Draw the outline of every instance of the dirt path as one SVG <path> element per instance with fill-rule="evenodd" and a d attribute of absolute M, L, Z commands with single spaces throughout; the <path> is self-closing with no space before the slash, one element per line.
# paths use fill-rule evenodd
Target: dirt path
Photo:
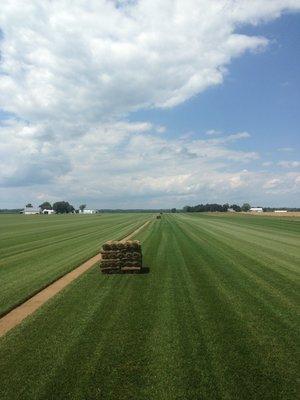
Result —
<path fill-rule="evenodd" d="M 11 311 L 0 319 L 0 338 L 10 330 L 21 323 L 24 319 L 33 313 L 46 302 L 67 286 L 73 281 L 101 260 L 101 255 L 99 254 L 91 258 L 76 268 L 45 288 L 25 302 Z M 149 220 L 133 232 L 121 240 L 123 241 L 128 240 L 137 234 L 142 229 L 149 224 Z"/>

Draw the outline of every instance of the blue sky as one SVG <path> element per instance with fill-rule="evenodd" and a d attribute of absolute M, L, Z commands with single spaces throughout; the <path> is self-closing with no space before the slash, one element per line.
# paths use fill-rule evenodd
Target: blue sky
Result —
<path fill-rule="evenodd" d="M 300 97 L 300 76 L 299 72 L 300 58 L 300 14 L 287 14 L 277 20 L 255 27 L 248 27 L 241 30 L 243 33 L 267 37 L 271 42 L 267 49 L 257 54 L 246 54 L 232 62 L 228 68 L 228 72 L 223 84 L 212 88 L 169 110 L 154 110 L 140 111 L 131 116 L 131 120 L 149 120 L 157 124 L 162 124 L 168 127 L 169 135 L 181 135 L 186 132 L 192 132 L 203 137 L 205 132 L 211 129 L 228 133 L 245 130 L 251 133 L 251 139 L 244 143 L 238 143 L 239 147 L 249 150 L 258 150 L 271 160 L 279 160 L 282 156 L 278 150 L 280 148 L 290 147 L 294 149 L 293 153 L 284 155 L 290 158 L 300 153 L 300 115 L 299 111 Z"/>
<path fill-rule="evenodd" d="M 0 15 L 1 42 L 0 91 L 0 207 L 22 207 L 27 201 L 35 204 L 45 201 L 68 200 L 76 206 L 83 202 L 90 207 L 113 208 L 179 207 L 204 202 L 249 202 L 253 205 L 286 206 L 299 206 L 300 190 L 299 129 L 300 79 L 299 75 L 300 51 L 300 0 L 255 1 L 250 4 L 244 1 L 202 0 L 178 1 L 175 9 L 173 0 L 157 1 L 121 2 L 91 1 L 90 8 L 78 3 L 70 13 L 67 0 L 42 3 L 30 0 L 25 7 L 4 0 Z M 189 7 L 194 10 L 192 18 Z"/>

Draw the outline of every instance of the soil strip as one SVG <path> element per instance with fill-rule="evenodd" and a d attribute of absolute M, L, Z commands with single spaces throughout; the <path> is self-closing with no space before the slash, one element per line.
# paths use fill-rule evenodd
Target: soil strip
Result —
<path fill-rule="evenodd" d="M 101 260 L 101 255 L 97 253 L 97 255 L 89 259 L 78 267 L 57 280 L 36 294 L 26 301 L 9 312 L 0 319 L 0 338 L 9 331 L 21 323 L 27 317 L 32 314 L 46 302 L 62 290 L 77 278 Z M 129 240 L 151 222 L 147 221 L 133 232 L 122 239 L 122 241 Z"/>

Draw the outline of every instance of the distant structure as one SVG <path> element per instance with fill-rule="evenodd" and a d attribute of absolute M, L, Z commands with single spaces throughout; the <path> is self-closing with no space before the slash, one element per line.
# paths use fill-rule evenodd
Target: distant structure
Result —
<path fill-rule="evenodd" d="M 261 207 L 251 207 L 249 211 L 252 212 L 263 212 L 263 208 Z"/>
<path fill-rule="evenodd" d="M 275 213 L 287 213 L 287 210 L 274 210 Z"/>
<path fill-rule="evenodd" d="M 40 212 L 43 214 L 49 214 L 50 215 L 51 214 L 55 214 L 55 211 L 51 209 L 44 209 Z"/>
<path fill-rule="evenodd" d="M 79 214 L 96 214 L 96 210 L 89 209 L 85 209 L 83 210 L 79 210 Z"/>
<path fill-rule="evenodd" d="M 31 215 L 40 214 L 40 209 L 32 207 L 27 207 L 25 206 L 24 210 L 21 212 L 25 215 Z"/>
<path fill-rule="evenodd" d="M 231 212 L 237 212 L 232 208 L 228 208 L 228 210 L 226 211 Z"/>

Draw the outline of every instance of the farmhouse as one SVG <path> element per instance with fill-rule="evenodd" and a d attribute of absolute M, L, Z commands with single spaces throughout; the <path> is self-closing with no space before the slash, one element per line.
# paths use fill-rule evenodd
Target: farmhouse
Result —
<path fill-rule="evenodd" d="M 252 212 L 263 212 L 263 208 L 261 207 L 251 207 L 249 211 Z"/>
<path fill-rule="evenodd" d="M 33 207 L 25 207 L 23 211 L 21 212 L 25 215 L 30 215 L 39 214 L 40 212 L 40 210 Z"/>
<path fill-rule="evenodd" d="M 79 210 L 79 213 L 82 214 L 96 214 L 96 210 L 89 209 L 85 209 L 83 210 Z"/>

